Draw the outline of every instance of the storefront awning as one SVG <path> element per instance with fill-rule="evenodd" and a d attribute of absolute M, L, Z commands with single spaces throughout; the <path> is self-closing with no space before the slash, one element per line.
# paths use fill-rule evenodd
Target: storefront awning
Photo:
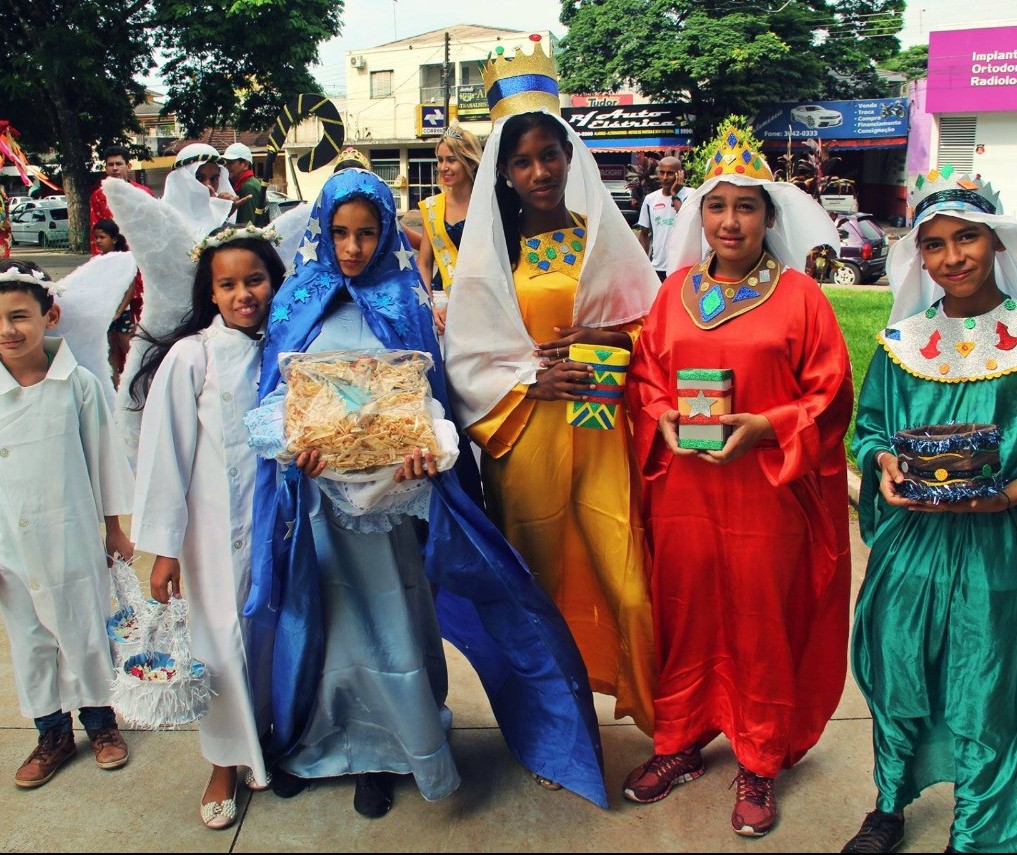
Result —
<path fill-rule="evenodd" d="M 658 138 L 624 138 L 611 140 L 603 139 L 592 139 L 584 140 L 587 147 L 592 151 L 641 152 L 674 149 L 686 150 L 691 148 L 687 139 L 680 137 L 662 137 Z"/>
<path fill-rule="evenodd" d="M 908 146 L 908 137 L 886 137 L 884 138 L 829 140 L 823 140 L 823 148 L 828 151 L 873 150 L 898 148 Z M 787 151 L 787 141 L 765 140 L 763 144 L 763 149 L 768 152 Z M 793 140 L 792 147 L 799 150 L 804 147 L 804 140 Z"/>

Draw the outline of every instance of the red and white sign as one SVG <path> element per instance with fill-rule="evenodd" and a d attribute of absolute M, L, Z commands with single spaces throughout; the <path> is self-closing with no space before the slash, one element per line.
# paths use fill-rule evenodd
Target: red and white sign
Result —
<path fill-rule="evenodd" d="M 607 93 L 602 94 L 584 95 L 571 95 L 571 107 L 605 107 L 627 105 L 632 105 L 635 97 L 631 94 Z"/>

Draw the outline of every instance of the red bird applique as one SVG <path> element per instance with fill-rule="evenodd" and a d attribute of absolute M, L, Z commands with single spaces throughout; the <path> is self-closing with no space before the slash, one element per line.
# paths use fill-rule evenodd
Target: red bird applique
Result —
<path fill-rule="evenodd" d="M 941 353 L 939 343 L 942 337 L 940 331 L 936 330 L 931 335 L 928 342 L 919 352 L 927 359 L 933 359 Z"/>
<path fill-rule="evenodd" d="M 1006 325 L 1001 321 L 997 321 L 996 328 L 996 332 L 999 337 L 999 341 L 996 345 L 997 349 L 1008 351 L 1013 349 L 1017 344 L 1017 337 L 1011 335 Z"/>

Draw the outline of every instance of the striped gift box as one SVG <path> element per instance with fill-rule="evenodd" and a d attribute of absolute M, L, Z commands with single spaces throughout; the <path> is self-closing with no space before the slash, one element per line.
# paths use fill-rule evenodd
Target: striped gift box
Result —
<path fill-rule="evenodd" d="M 722 424 L 718 417 L 732 413 L 733 369 L 705 369 L 685 369 L 677 371 L 677 401 L 679 414 L 678 443 L 681 448 L 704 450 L 721 450 L 731 432 L 731 426 Z"/>
<path fill-rule="evenodd" d="M 578 362 L 585 362 L 594 368 L 592 380 L 595 388 L 587 393 L 590 400 L 579 402 L 569 401 L 566 410 L 566 418 L 571 426 L 601 429 L 614 429 L 623 400 L 625 380 L 630 357 L 629 350 L 609 346 L 582 344 L 571 344 L 569 350 L 569 359 Z"/>

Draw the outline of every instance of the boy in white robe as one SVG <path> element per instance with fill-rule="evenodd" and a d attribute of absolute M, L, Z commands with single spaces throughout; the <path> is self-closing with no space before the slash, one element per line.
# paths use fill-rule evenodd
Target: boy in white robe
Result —
<path fill-rule="evenodd" d="M 53 299 L 60 289 L 35 263 L 7 260 L 0 263 L 0 607 L 10 639 L 14 676 L 22 714 L 33 719 L 40 733 L 38 744 L 14 776 L 18 788 L 38 788 L 77 754 L 70 711 L 77 709 L 100 769 L 117 769 L 128 762 L 128 750 L 109 700 L 113 665 L 105 624 L 112 601 L 107 555 L 130 559 L 134 548 L 119 524 L 118 515 L 130 513 L 133 480 L 126 454 L 117 438 L 99 379 L 78 363 L 63 339 L 44 336 L 59 322 L 60 310 Z M 104 544 L 100 524 L 106 524 Z"/>

